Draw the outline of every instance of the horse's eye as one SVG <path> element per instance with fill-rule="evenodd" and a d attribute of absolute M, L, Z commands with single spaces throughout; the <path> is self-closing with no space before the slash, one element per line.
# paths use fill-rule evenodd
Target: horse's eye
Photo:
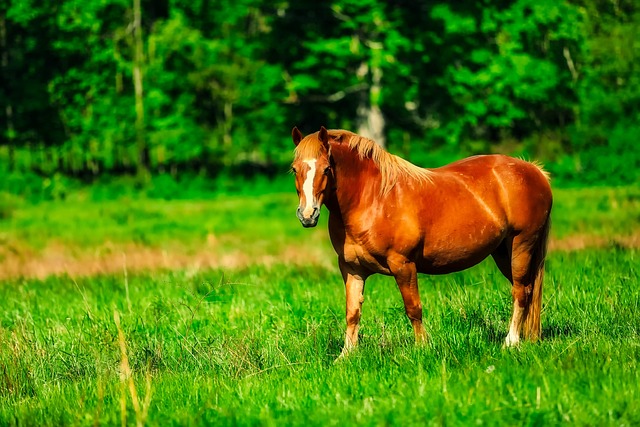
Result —
<path fill-rule="evenodd" d="M 297 174 L 297 171 L 293 166 L 292 169 L 291 168 L 293 174 L 295 174 L 293 175 Z"/>
<path fill-rule="evenodd" d="M 329 175 L 330 171 L 330 167 L 326 167 L 323 173 L 325 174 L 323 175 Z"/>

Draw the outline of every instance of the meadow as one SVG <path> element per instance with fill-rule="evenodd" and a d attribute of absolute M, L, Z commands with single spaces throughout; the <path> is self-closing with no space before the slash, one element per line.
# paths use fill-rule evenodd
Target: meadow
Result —
<path fill-rule="evenodd" d="M 335 363 L 344 339 L 344 290 L 326 234 L 326 211 L 317 229 L 303 230 L 295 217 L 295 191 L 277 191 L 261 195 L 218 195 L 202 200 L 161 200 L 129 196 L 112 201 L 93 201 L 91 195 L 79 193 L 65 201 L 17 204 L 0 222 L 0 425 L 345 425 L 498 425 L 511 424 L 640 425 L 640 304 L 638 242 L 640 231 L 640 187 L 555 190 L 551 249 L 548 258 L 543 311 L 543 341 L 507 350 L 502 348 L 511 308 L 509 285 L 489 260 L 465 272 L 442 276 L 420 276 L 420 288 L 430 343 L 417 348 L 393 279 L 377 276 L 367 282 L 359 350 Z"/>

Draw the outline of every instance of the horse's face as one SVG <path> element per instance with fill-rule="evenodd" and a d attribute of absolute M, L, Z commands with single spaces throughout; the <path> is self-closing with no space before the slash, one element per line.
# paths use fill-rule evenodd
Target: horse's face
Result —
<path fill-rule="evenodd" d="M 292 171 L 295 177 L 295 184 L 299 199 L 299 205 L 297 209 L 297 216 L 304 227 L 313 227 L 317 225 L 321 207 L 323 202 L 328 198 L 333 187 L 333 175 L 330 158 L 328 140 L 328 136 L 325 128 L 323 127 L 319 134 L 319 138 L 323 145 L 317 155 L 307 157 L 303 156 L 295 159 L 292 165 Z M 302 135 L 296 127 L 292 132 L 293 139 L 296 147 L 302 139 Z"/>

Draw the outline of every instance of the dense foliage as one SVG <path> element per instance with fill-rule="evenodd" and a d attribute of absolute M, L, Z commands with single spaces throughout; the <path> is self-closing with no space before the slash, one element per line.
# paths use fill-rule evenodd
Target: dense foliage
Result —
<path fill-rule="evenodd" d="M 13 0 L 0 3 L 0 140 L 0 169 L 50 176 L 79 176 L 92 179 L 99 175 L 169 173 L 175 177 L 185 171 L 215 175 L 232 169 L 243 174 L 275 172 L 290 157 L 289 129 L 295 124 L 308 133 L 323 125 L 363 132 L 419 164 L 434 166 L 464 154 L 494 151 L 541 158 L 559 181 L 619 184 L 638 180 L 640 155 L 634 144 L 640 139 L 640 38 L 640 4 L 632 0 L 545 0 L 432 2 L 365 0 L 270 1 L 260 0 L 123 0 L 61 1 Z"/>

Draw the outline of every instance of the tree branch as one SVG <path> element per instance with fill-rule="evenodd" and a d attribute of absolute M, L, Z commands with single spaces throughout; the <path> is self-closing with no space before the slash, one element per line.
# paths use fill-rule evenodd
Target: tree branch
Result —
<path fill-rule="evenodd" d="M 369 84 L 363 82 L 348 87 L 342 90 L 329 95 L 309 95 L 303 99 L 314 102 L 327 102 L 331 103 L 336 102 L 344 98 L 348 95 L 357 92 L 369 89 Z M 296 94 L 294 97 L 290 96 L 283 101 L 288 104 L 295 104 L 300 102 L 300 98 Z"/>

